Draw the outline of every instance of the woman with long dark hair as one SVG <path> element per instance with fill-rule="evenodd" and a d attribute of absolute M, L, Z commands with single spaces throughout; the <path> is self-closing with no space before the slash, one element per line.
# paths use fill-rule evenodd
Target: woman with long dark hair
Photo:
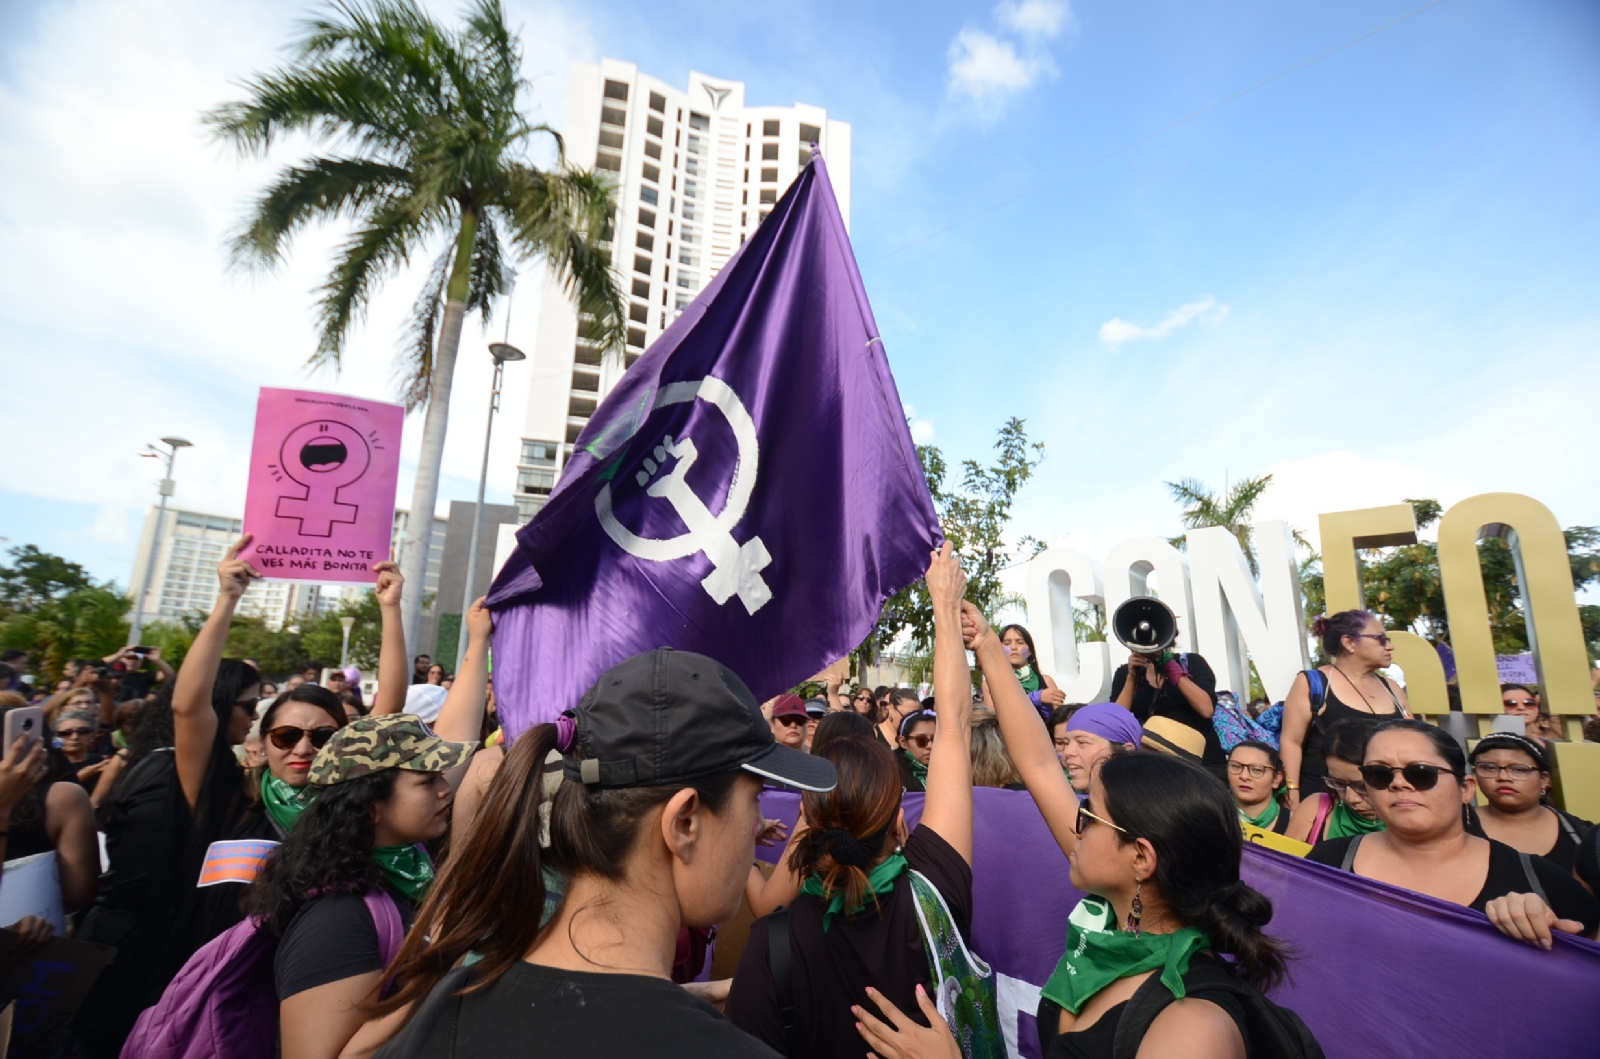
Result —
<path fill-rule="evenodd" d="M 1369 735 L 1360 769 L 1369 799 L 1386 829 L 1369 834 L 1324 841 L 1314 847 L 1308 859 L 1484 912 L 1495 927 L 1510 936 L 1548 950 L 1553 930 L 1593 937 L 1600 924 L 1600 904 L 1573 877 L 1541 857 L 1528 855 L 1498 841 L 1477 837 L 1466 832 L 1466 810 L 1476 794 L 1476 779 L 1468 774 L 1466 753 L 1453 737 L 1438 728 L 1416 720 L 1398 719 L 1380 723 Z"/>
<path fill-rule="evenodd" d="M 1247 1055 L 1246 1011 L 1238 993 L 1246 986 L 1265 990 L 1285 976 L 1285 949 L 1261 930 L 1272 919 L 1272 902 L 1240 880 L 1243 839 L 1229 793 L 1202 767 L 1167 755 L 1135 752 L 1109 758 L 1095 771 L 1087 801 L 1076 813 L 1077 840 L 1069 856 L 1072 884 L 1089 894 L 1070 917 L 1065 953 L 1043 990 L 1038 1016 L 1041 1048 L 1047 1059 L 1110 1057 L 1129 999 L 1149 989 L 1160 989 L 1185 1002 L 1164 1007 L 1143 1031 L 1139 1054 L 1231 1059 Z M 932 1034 L 898 1032 L 861 1008 L 862 1035 L 878 1054 L 953 1059 L 961 1054 L 947 1028 L 935 1023 Z M 898 1008 L 875 994 L 871 999 L 893 1021 L 901 1019 Z"/>
<path fill-rule="evenodd" d="M 1391 683 L 1376 671 L 1393 663 L 1392 643 L 1380 619 L 1364 610 L 1350 610 L 1315 619 L 1313 627 L 1330 662 L 1319 668 L 1322 683 L 1320 703 L 1313 703 L 1313 689 L 1306 673 L 1297 675 L 1285 700 L 1280 748 L 1285 770 L 1288 807 L 1295 810 L 1303 797 L 1324 791 L 1323 742 L 1330 727 L 1344 720 L 1363 720 L 1370 724 L 1389 717 L 1409 717 L 1405 689 Z"/>
<path fill-rule="evenodd" d="M 1507 733 L 1494 733 L 1478 741 L 1467 759 L 1486 804 L 1472 809 L 1469 830 L 1474 834 L 1501 842 L 1523 852 L 1541 856 L 1569 873 L 1575 868 L 1582 840 L 1593 825 L 1552 806 L 1548 801 L 1552 772 L 1543 746 L 1532 737 Z"/>
<path fill-rule="evenodd" d="M 1026 628 L 1018 624 L 1008 624 L 1000 630 L 999 641 L 1016 678 L 1034 706 L 1047 721 L 1053 709 L 1066 704 L 1066 696 L 1053 679 L 1038 668 L 1038 657 L 1033 638 Z M 986 679 L 983 685 L 984 704 L 992 710 L 996 708 Z"/>
<path fill-rule="evenodd" d="M 835 772 L 829 763 L 776 744 L 754 696 L 737 676 L 704 655 L 660 649 L 635 656 L 607 671 L 560 723 L 536 725 L 520 735 L 491 781 L 474 823 L 447 861 L 392 969 L 399 986 L 345 1050 L 345 1057 L 368 1056 L 378 1047 L 387 1059 L 437 1059 L 525 1052 L 534 1039 L 542 1051 L 572 1059 L 695 1055 L 707 1059 L 752 1059 L 770 1054 L 710 1006 L 671 981 L 682 927 L 707 928 L 734 916 L 753 856 L 763 778 L 815 791 L 832 787 Z M 564 752 L 563 779 L 548 809 L 543 791 L 545 757 L 557 746 Z M 565 888 L 546 919 L 546 868 L 565 876 Z M 658 718 L 672 716 L 671 737 Z"/>
<path fill-rule="evenodd" d="M 334 1059 L 366 1019 L 365 1002 L 376 1000 L 383 969 L 396 952 L 383 952 L 386 933 L 395 949 L 433 881 L 433 867 L 419 844 L 441 837 L 449 827 L 452 790 L 443 773 L 467 762 L 475 744 L 448 742 L 433 735 L 416 719 L 401 714 L 362 718 L 336 732 L 318 753 L 307 781 L 317 792 L 246 893 L 245 908 L 279 939 L 275 961 L 275 984 L 280 1006 L 280 1055 L 285 1059 Z"/>
<path fill-rule="evenodd" d="M 1279 752 L 1268 744 L 1257 740 L 1246 740 L 1233 747 L 1229 754 L 1228 767 L 1228 782 L 1236 803 L 1241 821 L 1277 834 L 1285 834 L 1290 822 L 1290 813 L 1282 808 L 1278 800 L 1279 788 L 1283 780 L 1282 764 Z"/>
<path fill-rule="evenodd" d="M 934 728 L 921 821 L 914 830 L 905 826 L 901 775 L 891 752 L 876 740 L 850 737 L 829 741 L 821 753 L 838 771 L 838 784 L 830 791 L 802 795 L 803 831 L 799 824 L 786 858 L 789 870 L 801 880 L 800 895 L 786 911 L 764 917 L 753 924 L 727 999 L 727 1016 L 744 1031 L 794 1059 L 863 1053 L 850 1008 L 870 985 L 907 1004 L 931 979 L 917 908 L 917 873 L 937 892 L 962 936 L 971 934 L 972 781 L 968 747 L 971 706 L 970 683 L 961 637 L 960 606 L 966 580 L 949 544 L 932 558 L 926 579 L 934 610 Z M 787 951 L 792 1005 L 780 997 L 771 959 Z M 784 1021 L 787 1006 L 805 1016 Z"/>

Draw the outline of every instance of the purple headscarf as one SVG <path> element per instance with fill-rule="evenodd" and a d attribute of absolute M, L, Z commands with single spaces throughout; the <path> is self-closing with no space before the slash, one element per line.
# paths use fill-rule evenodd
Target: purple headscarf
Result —
<path fill-rule="evenodd" d="M 1115 703 L 1101 702 L 1087 705 L 1074 712 L 1066 726 L 1067 731 L 1085 731 L 1101 736 L 1113 743 L 1130 744 L 1136 749 L 1141 746 L 1143 730 L 1131 712 Z"/>

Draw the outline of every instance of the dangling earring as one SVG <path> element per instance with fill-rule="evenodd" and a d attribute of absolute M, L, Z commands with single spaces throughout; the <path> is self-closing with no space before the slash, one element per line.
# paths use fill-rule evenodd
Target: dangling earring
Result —
<path fill-rule="evenodd" d="M 1136 937 L 1141 936 L 1142 900 L 1142 881 L 1137 884 L 1135 897 L 1132 902 L 1126 921 L 1126 930 Z"/>

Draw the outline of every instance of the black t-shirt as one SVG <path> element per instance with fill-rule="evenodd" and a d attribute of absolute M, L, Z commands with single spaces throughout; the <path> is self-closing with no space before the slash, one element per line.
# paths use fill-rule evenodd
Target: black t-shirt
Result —
<path fill-rule="evenodd" d="M 1153 716 L 1168 717 L 1198 731 L 1206 738 L 1202 764 L 1214 770 L 1225 770 L 1227 760 L 1210 718 L 1201 716 L 1189 703 L 1178 688 L 1167 682 L 1158 690 L 1145 681 L 1141 675 L 1138 679 L 1133 696 L 1132 712 L 1141 724 Z M 1180 656 L 1192 682 L 1206 693 L 1214 706 L 1216 702 L 1216 676 L 1206 660 L 1199 653 L 1190 653 Z M 1117 699 L 1127 679 L 1128 667 L 1125 663 L 1114 672 L 1110 698 Z"/>
<path fill-rule="evenodd" d="M 1128 1003 L 1124 1001 L 1107 1010 L 1091 1026 L 1079 1031 L 1059 1032 L 1061 1007 L 1052 1001 L 1042 999 L 1036 1017 L 1042 1051 L 1047 1059 L 1111 1059 L 1114 1053 L 1115 1037 Z M 1192 984 L 1191 979 L 1199 979 L 1198 972 L 1208 969 L 1225 969 L 1226 965 L 1212 955 L 1203 953 L 1195 957 L 1184 977 L 1187 998 L 1207 1000 L 1219 1006 L 1236 1024 L 1249 1052 L 1248 1016 L 1243 1004 L 1235 993 L 1225 988 Z"/>
<path fill-rule="evenodd" d="M 901 875 L 891 892 L 849 921 L 837 916 L 825 933 L 822 926 L 825 902 L 802 894 L 789 910 L 794 1005 L 797 1014 L 792 1058 L 864 1056 L 868 1048 L 856 1029 L 850 1005 L 864 1003 L 866 986 L 873 986 L 909 1016 L 923 1021 L 913 990 L 919 984 L 929 987 L 930 969 L 908 876 Z M 780 1051 L 784 1051 L 784 1038 L 770 966 L 768 935 L 770 916 L 753 923 L 725 1007 L 734 1024 Z M 923 874 L 940 891 L 962 936 L 970 938 L 972 903 L 972 867 L 940 836 L 925 825 L 914 829 L 903 849 L 910 868 Z"/>
<path fill-rule="evenodd" d="M 1557 835 L 1554 845 L 1540 855 L 1565 873 L 1571 874 L 1576 868 L 1583 838 L 1594 827 L 1590 823 L 1554 807 L 1546 806 L 1557 818 Z M 1470 814 L 1467 826 L 1468 833 L 1484 838 L 1489 837 L 1482 827 L 1480 814 L 1475 811 Z"/>
<path fill-rule="evenodd" d="M 279 1001 L 311 988 L 384 969 L 385 964 L 375 921 L 363 897 L 349 894 L 335 894 L 316 898 L 300 908 L 279 942 L 275 960 L 275 979 Z M 418 906 L 404 896 L 390 892 L 406 931 L 411 927 Z"/>
<path fill-rule="evenodd" d="M 1557 917 L 1582 922 L 1584 935 L 1592 935 L 1600 925 L 1600 902 L 1570 875 L 1542 857 L 1530 856 L 1529 861 Z M 1490 838 L 1489 868 L 1482 889 L 1468 907 L 1483 912 L 1490 901 L 1508 894 L 1533 892 L 1517 850 Z M 1321 841 L 1314 846 L 1306 859 L 1334 867 L 1342 867 L 1349 846 L 1357 836 Z"/>
<path fill-rule="evenodd" d="M 578 972 L 519 962 L 492 984 L 463 996 L 457 994 L 472 982 L 473 968 L 458 968 L 441 979 L 406 1026 L 378 1051 L 376 1059 L 477 1059 L 489 1056 L 547 1056 L 557 1059 L 667 1059 L 693 1055 L 696 1059 L 774 1059 L 775 1052 L 739 1030 L 712 1006 L 665 979 L 635 975 Z"/>
<path fill-rule="evenodd" d="M 1577 874 L 1593 891 L 1600 892 L 1600 826 L 1596 826 L 1586 834 L 1580 846 L 1575 869 Z"/>

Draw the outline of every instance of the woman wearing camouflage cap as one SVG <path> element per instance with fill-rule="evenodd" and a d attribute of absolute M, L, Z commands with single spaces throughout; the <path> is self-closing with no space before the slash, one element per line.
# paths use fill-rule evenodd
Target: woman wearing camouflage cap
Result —
<path fill-rule="evenodd" d="M 433 880 L 433 867 L 420 844 L 443 836 L 449 828 L 453 791 L 444 773 L 468 762 L 474 744 L 440 740 L 413 716 L 389 715 L 363 718 L 340 729 L 318 753 L 309 772 L 309 785 L 318 792 L 245 895 L 246 910 L 280 938 L 275 959 L 275 983 L 280 1004 L 281 1055 L 286 1059 L 333 1059 L 365 1019 L 362 1002 L 376 999 L 384 966 L 393 958 Z"/>

